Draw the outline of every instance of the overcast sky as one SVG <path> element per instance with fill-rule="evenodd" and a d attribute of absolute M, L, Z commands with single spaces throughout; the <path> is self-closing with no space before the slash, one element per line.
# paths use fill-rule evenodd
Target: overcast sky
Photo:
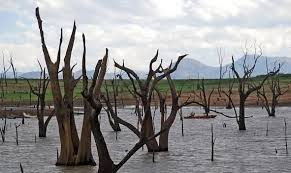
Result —
<path fill-rule="evenodd" d="M 232 54 L 238 59 L 242 54 L 242 49 L 246 43 L 250 45 L 255 42 L 262 47 L 264 55 L 273 56 L 291 56 L 291 0 L 146 0 L 62 0 L 0 0 L 0 51 L 4 52 L 5 57 L 9 59 L 9 52 L 13 57 L 18 71 L 29 71 L 37 69 L 37 58 L 43 62 L 43 55 L 41 49 L 40 38 L 35 13 L 35 7 L 39 6 L 45 34 L 51 57 L 55 58 L 60 34 L 60 28 L 64 28 L 63 56 L 65 51 L 74 20 L 76 20 L 77 28 L 76 39 L 72 63 L 78 63 L 78 68 L 80 68 L 82 49 L 81 34 L 85 33 L 87 40 L 88 60 L 88 69 L 92 69 L 99 58 L 103 56 L 106 47 L 109 48 L 110 58 L 120 62 L 124 59 L 126 65 L 139 70 L 145 70 L 150 59 L 154 56 L 156 49 L 160 49 L 160 56 L 166 63 L 176 59 L 178 55 L 188 53 L 189 57 L 200 61 L 206 64 L 216 66 L 218 62 L 217 49 L 221 49 L 225 58 L 224 63 L 230 62 Z"/>

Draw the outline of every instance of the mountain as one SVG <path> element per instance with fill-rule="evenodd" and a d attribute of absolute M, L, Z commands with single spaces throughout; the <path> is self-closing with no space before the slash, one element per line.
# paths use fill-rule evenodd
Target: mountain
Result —
<path fill-rule="evenodd" d="M 17 78 L 24 78 L 31 79 L 35 79 L 39 78 L 40 72 L 38 71 L 33 71 L 29 72 L 17 72 L 16 74 Z M 8 71 L 6 74 L 6 77 L 11 79 L 15 77 L 14 76 L 13 72 Z M 2 73 L 1 71 L 0 73 Z"/>
<path fill-rule="evenodd" d="M 113 79 L 114 77 L 114 73 L 110 72 L 107 72 L 105 75 L 105 79 Z M 146 73 L 142 71 L 136 70 L 135 69 L 136 74 L 142 78 L 145 78 Z M 87 70 L 87 75 L 90 80 L 93 77 L 94 71 L 95 70 Z M 78 77 L 82 75 L 82 71 L 80 70 L 79 70 L 75 72 L 74 75 L 76 77 Z M 128 79 L 127 75 L 125 75 L 127 74 L 123 72 L 122 74 L 121 74 L 124 79 Z M 115 73 L 118 74 L 119 74 L 119 72 Z"/>
<path fill-rule="evenodd" d="M 219 67 L 214 67 L 206 65 L 198 61 L 193 59 L 188 58 L 183 60 L 182 60 L 177 69 L 173 74 L 173 78 L 177 79 L 181 79 L 198 78 L 198 74 L 200 78 L 219 78 Z M 266 73 L 266 58 L 267 60 L 269 69 L 272 69 L 274 65 L 279 63 L 284 65 L 281 68 L 280 73 L 291 73 L 291 58 L 285 57 L 269 57 L 263 56 L 258 59 L 256 66 L 252 75 L 254 76 L 261 75 Z M 237 70 L 240 74 L 243 74 L 243 69 L 244 57 L 242 57 L 235 61 L 235 66 Z M 250 55 L 246 57 L 246 63 L 249 67 L 250 66 L 254 63 L 254 60 L 253 55 Z M 232 64 L 228 64 L 223 66 L 223 70 L 224 69 Z"/>
<path fill-rule="evenodd" d="M 172 74 L 172 78 L 177 79 L 189 79 L 201 77 L 208 78 L 212 78 L 217 75 L 217 72 L 219 72 L 219 68 L 211 66 L 206 65 L 196 60 L 188 58 L 184 58 L 180 63 L 176 71 Z"/>
<path fill-rule="evenodd" d="M 30 72 L 22 73 L 18 74 L 19 77 L 21 77 L 29 79 L 38 79 L 40 76 L 40 71 L 34 71 Z"/>
<path fill-rule="evenodd" d="M 183 79 L 202 78 L 219 78 L 219 67 L 209 66 L 198 61 L 190 58 L 186 58 L 181 61 L 176 71 L 172 75 L 172 79 Z M 263 56 L 258 59 L 257 64 L 253 72 L 253 76 L 265 74 L 266 72 L 266 58 L 267 60 L 269 69 L 272 68 L 275 63 L 277 64 L 279 63 L 283 64 L 280 73 L 291 73 L 291 58 L 285 57 L 269 57 Z M 21 73 L 23 72 L 17 72 L 17 76 L 20 77 L 35 79 L 38 79 L 40 72 L 38 71 L 33 71 L 29 72 Z M 242 67 L 244 60 L 244 56 L 235 61 L 235 66 L 238 72 L 241 74 L 243 73 L 243 67 Z M 250 67 L 254 61 L 253 55 L 246 56 L 246 62 Z M 142 78 L 145 78 L 147 72 L 135 70 L 138 75 Z M 114 73 L 108 72 L 105 77 L 107 79 L 111 79 L 114 77 Z M 87 73 L 88 78 L 91 79 L 93 75 L 94 71 L 92 70 L 88 70 Z M 82 74 L 80 69 L 73 73 L 76 78 Z M 13 72 L 7 72 L 7 78 L 13 78 Z M 123 72 L 123 78 L 128 79 L 127 75 Z M 225 69 L 228 65 L 228 67 L 232 64 L 227 64 L 222 68 Z M 62 76 L 60 73 L 59 77 L 61 80 Z"/>
<path fill-rule="evenodd" d="M 258 60 L 255 68 L 253 72 L 253 74 L 254 76 L 263 74 L 267 73 L 266 66 L 266 61 L 267 59 L 268 67 L 271 71 L 276 63 L 277 67 L 279 63 L 283 65 L 282 66 L 280 70 L 280 73 L 291 73 L 291 68 L 290 70 L 291 64 L 291 58 L 285 57 L 269 57 L 263 56 L 258 59 Z M 243 67 L 244 57 L 242 57 L 235 62 L 235 65 L 238 71 L 239 71 L 241 75 L 243 71 Z M 252 55 L 249 55 L 246 59 L 246 65 L 247 63 L 250 67 L 254 62 L 254 59 Z"/>

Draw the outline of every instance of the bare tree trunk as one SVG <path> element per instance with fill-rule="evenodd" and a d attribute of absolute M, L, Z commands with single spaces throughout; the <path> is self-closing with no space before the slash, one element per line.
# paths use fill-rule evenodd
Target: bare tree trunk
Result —
<path fill-rule="evenodd" d="M 177 113 L 180 108 L 178 105 L 178 98 L 174 98 L 177 99 L 177 103 L 173 105 L 172 104 L 172 109 L 170 114 L 169 116 L 163 124 L 163 127 L 162 125 L 161 130 L 166 129 L 160 136 L 159 139 L 159 151 L 168 151 L 169 134 L 170 130 L 170 129 L 176 118 Z"/>
<path fill-rule="evenodd" d="M 6 142 L 5 141 L 5 137 L 7 126 L 6 128 L 7 120 L 7 116 L 5 115 L 3 127 L 0 127 L 0 132 L 2 140 L 2 143 Z"/>
<path fill-rule="evenodd" d="M 166 77 L 175 71 L 182 60 L 183 58 L 187 56 L 187 54 L 185 55 L 180 56 L 174 66 L 172 66 L 172 64 L 168 67 L 166 71 L 164 71 L 162 65 L 162 61 L 160 64 L 156 69 L 153 69 L 153 64 L 157 61 L 158 55 L 158 51 L 157 51 L 155 56 L 151 60 L 149 67 L 149 71 L 145 81 L 141 81 L 138 75 L 132 70 L 124 66 L 124 63 L 121 67 L 116 61 L 114 66 L 126 72 L 128 76 L 133 87 L 134 96 L 138 96 L 141 100 L 144 108 L 144 117 L 142 121 L 141 136 L 145 136 L 147 138 L 154 135 L 153 119 L 152 116 L 151 109 L 151 105 L 153 93 L 158 82 Z M 154 137 L 146 143 L 149 152 L 155 151 L 159 151 L 159 146 L 157 141 Z M 164 130 L 164 128 L 160 129 Z"/>
<path fill-rule="evenodd" d="M 215 142 L 213 128 L 213 124 L 211 124 L 211 161 L 214 161 L 214 146 Z"/>
<path fill-rule="evenodd" d="M 92 107 L 90 118 L 91 126 L 91 130 L 93 134 L 95 142 L 97 149 L 99 159 L 98 172 L 99 173 L 112 173 L 118 171 L 116 170 L 115 169 L 115 165 L 112 160 L 109 154 L 106 142 L 100 128 L 99 117 L 102 108 L 102 104 L 99 102 L 100 98 L 100 92 L 102 83 L 104 79 L 105 74 L 107 65 L 108 54 L 108 50 L 106 48 L 106 54 L 103 59 L 98 61 L 98 64 L 96 65 L 93 77 L 92 83 L 89 89 L 90 90 L 87 90 L 87 86 L 84 86 L 84 89 L 82 93 L 83 97 L 87 99 L 85 103 L 90 103 L 90 107 Z M 85 71 L 85 58 L 83 55 L 83 74 L 85 78 L 86 76 L 84 75 Z M 87 85 L 87 82 L 83 79 L 85 84 Z M 84 35 L 83 38 L 84 40 Z"/>
<path fill-rule="evenodd" d="M 177 95 L 177 92 L 174 84 L 171 78 L 170 74 L 169 73 L 166 77 L 170 88 L 172 101 L 172 106 L 170 114 L 167 119 L 163 122 L 162 121 L 161 130 L 167 129 L 165 131 L 165 132 L 160 135 L 159 140 L 159 151 L 168 151 L 169 133 L 170 129 L 174 122 L 176 118 L 178 111 L 181 107 L 179 105 L 179 99 L 180 95 L 179 95 Z M 160 99 L 160 103 L 164 104 L 163 106 L 162 104 L 162 112 L 165 112 L 166 108 L 163 107 L 165 107 L 165 99 L 163 99 L 159 93 L 160 92 L 157 92 Z M 181 95 L 182 91 L 180 91 L 180 93 Z M 164 118 L 164 116 L 160 117 L 163 118 Z"/>
<path fill-rule="evenodd" d="M 96 164 L 93 158 L 91 150 L 91 123 L 90 114 L 91 108 L 84 106 L 86 109 L 84 116 L 82 130 L 81 134 L 80 143 L 76 160 L 76 165 L 91 165 L 95 166 Z M 88 106 L 90 105 L 85 104 Z"/>
<path fill-rule="evenodd" d="M 91 150 L 91 120 L 90 116 L 92 111 L 92 109 L 90 105 L 85 98 L 84 100 L 83 98 L 84 109 L 84 113 L 82 129 L 80 141 L 80 143 L 76 160 L 76 165 L 93 165 L 95 166 L 96 164 L 93 158 Z M 84 48 L 82 64 L 83 87 L 83 90 L 84 94 L 88 94 L 88 78 L 86 74 L 86 49 L 85 40 L 85 36 L 84 34 L 82 35 L 83 39 L 83 44 Z"/>
<path fill-rule="evenodd" d="M 44 55 L 45 60 L 49 74 L 51 82 L 50 81 L 53 98 L 56 116 L 58 124 L 60 141 L 61 143 L 61 150 L 56 165 L 76 165 L 76 159 L 78 154 L 79 146 L 79 139 L 75 123 L 73 108 L 73 93 L 74 89 L 78 82 L 80 78 L 74 79 L 72 73 L 73 67 L 70 66 L 71 57 L 74 44 L 76 29 L 75 21 L 64 59 L 64 66 L 62 70 L 63 74 L 64 88 L 64 93 L 62 93 L 58 77 L 60 62 L 61 49 L 62 39 L 62 29 L 61 31 L 61 35 L 58 50 L 57 58 L 56 62 L 52 62 L 47 48 L 45 42 L 44 35 L 42 27 L 42 21 L 39 14 L 39 10 L 40 9 L 36 8 L 36 16 L 38 23 L 41 39 L 42 47 Z M 78 160 L 78 163 L 85 163 L 81 160 Z M 85 138 L 84 140 L 89 139 Z"/>
<path fill-rule="evenodd" d="M 229 97 L 228 99 L 228 103 L 227 101 L 226 109 L 232 109 L 231 101 Z"/>
<path fill-rule="evenodd" d="M 27 82 L 30 88 L 30 95 L 32 93 L 37 96 L 37 104 L 36 106 L 37 114 L 39 129 L 39 137 L 46 137 L 46 134 L 47 126 L 50 120 L 54 114 L 54 109 L 51 113 L 46 120 L 45 122 L 44 119 L 45 101 L 45 99 L 46 93 L 49 82 L 48 76 L 47 78 L 46 76 L 46 72 L 45 68 L 42 68 L 42 66 L 39 61 L 38 61 L 40 69 L 41 70 L 37 88 L 37 91 L 35 91 L 34 87 L 33 87 L 28 79 L 27 78 Z"/>
<path fill-rule="evenodd" d="M 208 116 L 210 111 L 208 107 L 206 106 L 207 107 L 203 107 L 205 112 L 206 116 Z"/>
<path fill-rule="evenodd" d="M 10 55 L 10 66 L 12 67 L 14 80 L 15 80 L 15 81 L 17 85 L 18 81 L 16 69 L 13 62 L 12 55 Z"/>
<path fill-rule="evenodd" d="M 118 122 L 117 117 L 117 101 L 116 97 L 117 93 L 116 89 L 115 82 L 112 82 L 113 97 L 114 105 L 114 109 L 113 107 L 111 101 L 110 103 L 110 98 L 107 83 L 108 82 L 104 81 L 105 87 L 105 95 L 101 95 L 101 97 L 104 101 L 106 105 L 106 110 L 108 117 L 108 119 L 110 123 L 110 125 L 114 131 L 121 131 L 121 129 Z M 115 80 L 114 78 L 113 81 Z"/>
<path fill-rule="evenodd" d="M 117 113 L 118 115 L 117 108 L 117 97 L 119 93 L 118 91 L 119 91 L 118 89 L 119 87 L 117 82 L 115 73 L 114 74 L 114 79 L 112 81 L 113 96 L 114 106 L 114 113 L 112 117 L 113 118 L 116 129 L 116 131 L 121 131 L 119 124 L 117 120 Z"/>
<path fill-rule="evenodd" d="M 5 96 L 4 89 L 4 74 L 1 74 L 0 83 L 1 81 L 0 85 L 1 83 L 1 101 L 3 101 Z"/>
<path fill-rule="evenodd" d="M 246 130 L 245 121 L 245 99 L 243 98 L 241 98 L 239 108 L 239 117 L 238 122 L 239 130 Z"/>
<path fill-rule="evenodd" d="M 18 139 L 18 128 L 20 125 L 21 124 L 16 124 L 15 122 L 16 135 L 16 145 L 18 145 L 19 144 Z"/>
<path fill-rule="evenodd" d="M 275 117 L 276 107 L 277 103 L 277 99 L 273 94 L 272 99 L 271 107 L 271 111 L 269 115 L 269 116 L 274 117 Z"/>
<path fill-rule="evenodd" d="M 274 70 L 266 74 L 263 79 L 256 84 L 250 79 L 255 68 L 258 60 L 262 55 L 262 51 L 261 48 L 259 54 L 257 54 L 257 48 L 255 46 L 255 53 L 256 54 L 252 55 L 254 61 L 252 65 L 250 65 L 246 63 L 246 58 L 247 60 L 248 56 L 247 48 L 244 57 L 244 61 L 242 65 L 243 69 L 243 75 L 241 76 L 237 70 L 236 71 L 234 59 L 232 56 L 232 60 L 231 69 L 234 74 L 236 79 L 238 82 L 238 90 L 240 102 L 239 103 L 239 116 L 237 120 L 236 118 L 239 128 L 239 130 L 246 130 L 245 121 L 245 102 L 249 95 L 256 91 L 257 92 L 261 89 L 268 78 L 273 76 L 277 74 L 280 70 L 280 63 L 278 68 L 274 67 Z M 228 98 L 231 99 L 230 95 L 228 95 Z M 236 116 L 237 116 L 235 108 L 234 108 Z"/>
<path fill-rule="evenodd" d="M 151 108 L 148 106 L 144 108 L 145 113 L 144 117 L 146 117 L 142 123 L 144 123 L 146 124 L 141 126 L 146 126 L 145 131 L 145 137 L 149 137 L 154 135 L 154 130 L 153 125 L 152 121 L 153 123 L 151 112 Z M 153 139 L 149 141 L 146 144 L 148 151 L 148 152 L 159 151 L 159 146 L 156 140 L 157 139 Z"/>
<path fill-rule="evenodd" d="M 101 110 L 101 106 L 100 109 L 96 110 L 95 109 L 92 113 L 92 122 L 91 120 L 92 131 L 96 145 L 98 153 L 99 161 L 98 169 L 98 173 L 111 173 L 115 172 L 114 169 L 115 166 L 110 156 L 108 151 L 107 146 L 102 133 L 100 129 L 100 125 L 98 119 L 99 114 Z"/>
<path fill-rule="evenodd" d="M 39 130 L 39 137 L 46 137 L 46 131 L 47 129 L 46 128 L 43 120 L 39 120 L 38 122 Z"/>
<path fill-rule="evenodd" d="M 195 95 L 199 98 L 200 101 L 195 103 L 203 107 L 204 113 L 207 117 L 209 115 L 210 111 L 210 104 L 212 95 L 214 91 L 214 89 L 213 87 L 207 96 L 205 86 L 204 79 L 205 78 L 201 79 L 201 84 L 199 79 L 198 81 L 198 87 L 196 87 L 200 90 L 199 94 L 195 93 L 195 91 L 193 91 Z M 221 88 L 219 86 L 219 92 L 221 92 Z"/>

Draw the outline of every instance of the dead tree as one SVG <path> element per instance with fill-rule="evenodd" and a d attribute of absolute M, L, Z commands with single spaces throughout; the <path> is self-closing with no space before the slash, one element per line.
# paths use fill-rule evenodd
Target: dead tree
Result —
<path fill-rule="evenodd" d="M 213 124 L 211 124 L 211 161 L 214 161 L 214 147 L 215 141 L 214 137 Z"/>
<path fill-rule="evenodd" d="M 5 96 L 4 89 L 4 79 L 3 81 L 4 77 L 4 74 L 1 73 L 0 76 L 0 80 L 1 94 L 1 101 L 3 101 Z"/>
<path fill-rule="evenodd" d="M 270 77 L 275 75 L 279 72 L 280 68 L 279 64 L 279 68 L 267 73 L 263 78 L 262 80 L 258 81 L 253 81 L 252 76 L 252 74 L 256 66 L 258 59 L 262 56 L 262 52 L 261 49 L 259 53 L 257 53 L 257 49 L 255 47 L 255 52 L 252 56 L 254 62 L 250 66 L 247 62 L 247 58 L 250 58 L 247 51 L 245 52 L 244 56 L 244 60 L 242 65 L 243 69 L 243 75 L 239 74 L 239 72 L 236 68 L 233 56 L 232 59 L 232 63 L 230 68 L 234 74 L 235 78 L 238 83 L 239 104 L 239 113 L 236 119 L 239 127 L 239 130 L 246 130 L 245 121 L 245 104 L 246 100 L 250 94 L 259 90 L 264 84 L 266 80 Z"/>
<path fill-rule="evenodd" d="M 137 151 L 146 143 L 161 134 L 164 131 L 160 131 L 160 132 L 148 138 L 145 133 L 141 134 L 138 142 L 134 146 L 118 164 L 114 163 L 110 155 L 103 135 L 100 127 L 99 118 L 102 107 L 100 100 L 100 91 L 103 80 L 105 75 L 108 55 L 108 52 L 106 48 L 106 56 L 101 60 L 99 60 L 96 66 L 91 85 L 89 90 L 82 92 L 83 97 L 89 102 L 92 108 L 91 121 L 92 132 L 94 137 L 97 149 L 99 160 L 98 173 L 114 173 L 118 171 L 131 157 Z M 147 126 L 143 122 L 142 131 L 144 131 Z"/>
<path fill-rule="evenodd" d="M 18 139 L 18 126 L 19 128 L 21 124 L 16 124 L 15 122 L 16 135 L 16 139 L 15 137 L 16 141 L 16 145 L 18 145 L 19 144 Z"/>
<path fill-rule="evenodd" d="M 230 70 L 229 72 L 228 85 L 227 83 L 228 88 L 224 89 L 221 91 L 227 98 L 226 109 L 232 109 L 234 106 L 232 102 L 233 87 L 235 82 L 234 77 L 231 77 L 230 72 L 231 74 Z"/>
<path fill-rule="evenodd" d="M 49 78 L 46 75 L 46 69 L 42 67 L 42 66 L 38 60 L 38 63 L 41 71 L 40 72 L 40 76 L 39 78 L 37 87 L 33 87 L 29 80 L 27 79 L 26 79 L 28 84 L 30 88 L 31 93 L 32 93 L 37 96 L 37 103 L 36 107 L 37 113 L 38 122 L 39 130 L 39 137 L 46 137 L 47 125 L 48 127 L 49 122 L 54 114 L 55 111 L 53 110 L 49 115 L 45 121 L 44 120 L 46 103 L 45 102 L 46 93 L 48 86 L 49 82 Z"/>
<path fill-rule="evenodd" d="M 96 165 L 96 164 L 93 158 L 91 150 L 91 121 L 92 121 L 90 117 L 92 110 L 92 108 L 85 98 L 83 100 L 84 108 L 84 112 L 83 123 L 80 142 L 77 156 L 76 160 L 76 164 L 87 164 Z M 84 33 L 82 36 L 83 42 L 83 49 L 82 68 L 82 75 L 83 89 L 83 93 L 86 94 L 88 93 L 88 78 L 86 72 L 86 41 Z M 106 51 L 105 58 L 107 58 L 107 53 Z"/>
<path fill-rule="evenodd" d="M 135 101 L 135 113 L 138 118 L 137 126 L 137 130 L 139 130 L 139 126 L 143 124 L 142 123 L 143 112 L 140 107 L 140 101 L 141 103 L 139 96 L 131 89 L 130 89 L 129 85 L 125 82 L 123 82 L 124 87 L 125 87 L 130 94 L 134 99 Z M 118 74 L 117 76 L 122 82 L 123 80 L 123 79 L 121 74 Z"/>
<path fill-rule="evenodd" d="M 166 108 L 167 110 L 166 103 L 167 91 L 164 96 L 161 91 L 156 87 L 155 90 L 159 99 L 159 103 L 160 117 L 161 115 L 160 120 L 160 126 L 162 127 L 164 123 L 167 118 L 167 113 Z"/>
<path fill-rule="evenodd" d="M 222 54 L 222 49 L 220 48 L 221 49 L 217 49 L 217 52 L 219 60 L 219 79 L 218 86 L 217 90 L 218 90 L 219 97 L 221 97 L 221 83 L 224 76 L 227 71 L 227 68 L 229 67 L 226 66 L 224 71 L 223 66 L 223 62 L 224 58 L 223 60 L 224 56 Z"/>
<path fill-rule="evenodd" d="M 5 63 L 5 57 L 3 51 L 2 54 L 2 58 L 3 66 L 3 70 L 0 77 L 1 91 L 1 96 L 2 102 L 5 96 L 5 87 L 6 89 L 8 84 L 7 81 L 7 73 L 11 67 L 10 65 L 7 69 Z"/>
<path fill-rule="evenodd" d="M 229 80 L 231 79 L 230 72 L 229 70 L 228 87 L 227 92 L 223 89 L 222 88 L 221 84 L 224 77 L 228 70 L 228 66 L 225 67 L 225 70 L 223 70 L 223 58 L 224 58 L 222 54 L 222 50 L 221 49 L 217 49 L 217 52 L 219 60 L 219 78 L 218 89 L 219 97 L 221 97 L 221 93 L 223 93 L 226 97 L 227 95 L 228 101 L 226 105 L 226 109 L 230 109 L 232 108 L 230 99 L 229 98 L 232 94 L 232 90 L 234 82 L 233 80 Z"/>
<path fill-rule="evenodd" d="M 101 95 L 101 99 L 104 101 L 106 106 L 105 111 L 107 112 L 108 118 L 110 125 L 114 131 L 121 131 L 120 126 L 117 119 L 117 102 L 118 88 L 115 77 L 111 82 L 113 98 L 113 105 L 112 105 L 109 93 L 108 86 L 107 82 L 105 80 L 104 82 L 105 94 L 103 94 Z"/>
<path fill-rule="evenodd" d="M 90 120 L 84 116 L 83 126 L 81 136 L 81 141 L 79 138 L 76 127 L 73 108 L 73 92 L 80 78 L 75 79 L 72 74 L 73 67 L 70 66 L 72 52 L 75 40 L 76 26 L 74 21 L 73 28 L 64 59 L 64 66 L 61 70 L 59 69 L 61 56 L 62 34 L 62 28 L 58 50 L 56 62 L 52 62 L 52 61 L 45 42 L 44 34 L 42 26 L 42 22 L 41 18 L 39 14 L 39 8 L 36 8 L 36 16 L 40 33 L 42 48 L 44 56 L 50 79 L 50 84 L 52 92 L 53 99 L 56 118 L 58 123 L 59 130 L 59 134 L 61 146 L 60 154 L 57 161 L 56 165 L 95 165 L 94 159 L 93 159 L 91 151 L 91 146 L 87 145 L 90 140 L 90 134 L 91 130 L 89 124 L 90 124 Z M 60 86 L 60 82 L 58 76 L 60 70 L 63 75 L 64 89 L 63 93 Z M 85 38 L 83 35 L 83 41 L 84 51 L 83 56 L 85 56 Z M 89 128 L 90 130 L 83 131 L 84 128 Z M 82 154 L 82 157 L 78 156 Z"/>
<path fill-rule="evenodd" d="M 24 172 L 21 162 L 20 164 L 20 169 L 21 173 L 25 173 Z"/>
<path fill-rule="evenodd" d="M 3 70 L 2 75 L 2 80 L 4 80 L 6 88 L 8 84 L 7 81 L 7 73 L 9 70 L 11 66 L 10 65 L 7 69 L 5 63 L 5 57 L 3 52 L 2 53 Z"/>
<path fill-rule="evenodd" d="M 13 61 L 12 55 L 10 53 L 10 65 L 12 69 L 13 73 L 13 75 L 16 85 L 18 82 L 17 72 L 15 67 Z"/>
<path fill-rule="evenodd" d="M 285 144 L 286 154 L 288 154 L 288 140 L 287 129 L 287 125 L 286 118 L 284 118 L 284 132 L 285 140 Z"/>
<path fill-rule="evenodd" d="M 6 142 L 5 141 L 5 136 L 7 128 L 7 117 L 5 114 L 4 123 L 2 127 L 0 127 L 0 132 L 2 140 L 2 143 Z"/>
<path fill-rule="evenodd" d="M 278 74 L 269 78 L 266 83 L 267 83 L 266 86 L 270 92 L 271 96 L 270 94 L 271 99 L 269 99 L 264 85 L 260 90 L 257 91 L 257 95 L 261 101 L 263 105 L 269 116 L 274 117 L 275 117 L 276 107 L 278 105 L 279 97 L 283 95 L 288 91 L 289 87 L 285 88 L 283 92 L 280 83 L 280 77 Z"/>
<path fill-rule="evenodd" d="M 162 96 L 161 92 L 156 89 L 157 92 L 159 97 L 160 102 L 161 122 L 161 130 L 162 132 L 165 128 L 166 130 L 160 135 L 159 140 L 159 150 L 157 151 L 168 151 L 169 132 L 172 125 L 173 125 L 174 121 L 176 118 L 178 111 L 182 109 L 182 107 L 187 106 L 193 104 L 197 104 L 201 106 L 204 104 L 199 102 L 198 102 L 194 99 L 193 99 L 191 94 L 185 101 L 179 101 L 180 96 L 181 97 L 183 87 L 181 90 L 177 92 L 175 85 L 169 73 L 168 74 L 166 69 L 164 73 L 165 74 L 167 74 L 166 78 L 170 89 L 171 97 L 171 107 L 170 111 L 169 116 L 167 116 L 166 107 L 166 101 L 165 97 Z M 224 114 L 215 110 L 210 109 L 210 107 L 208 107 L 208 111 L 214 112 L 227 117 L 230 118 L 235 118 Z M 182 111 L 181 113 L 181 119 L 183 122 Z M 183 126 L 182 128 L 182 135 L 183 133 Z"/>
<path fill-rule="evenodd" d="M 25 123 L 25 119 L 23 114 L 22 116 L 22 125 L 26 124 Z"/>
<path fill-rule="evenodd" d="M 208 95 L 207 95 L 205 87 L 204 78 L 203 79 L 202 77 L 201 82 L 201 84 L 199 80 L 198 83 L 199 81 L 199 94 L 194 91 L 193 91 L 196 97 L 198 97 L 199 101 L 196 101 L 200 103 L 198 105 L 202 106 L 204 110 L 205 115 L 208 116 L 210 111 L 211 102 L 211 98 L 214 91 L 214 88 L 212 88 Z"/>
<path fill-rule="evenodd" d="M 184 119 L 182 111 L 182 109 L 181 107 L 179 114 L 180 114 L 181 128 L 181 133 L 183 137 L 184 135 Z"/>
<path fill-rule="evenodd" d="M 149 69 L 148 74 L 145 81 L 142 81 L 138 75 L 131 69 L 127 67 L 123 64 L 121 65 L 116 62 L 115 63 L 115 67 L 116 67 L 125 72 L 128 76 L 131 82 L 132 88 L 133 86 L 133 91 L 140 99 L 142 103 L 144 115 L 142 122 L 142 126 L 143 126 L 147 127 L 141 129 L 140 135 L 143 136 L 149 137 L 154 135 L 153 121 L 151 109 L 151 105 L 153 92 L 158 82 L 163 79 L 176 70 L 178 66 L 181 61 L 186 55 L 179 56 L 179 57 L 177 61 L 173 67 L 172 68 L 172 63 L 169 65 L 168 70 L 164 73 L 162 69 L 162 60 L 161 62 L 156 69 L 153 69 L 153 64 L 157 61 L 158 57 L 158 50 L 156 54 L 154 57 L 151 61 L 149 65 Z M 156 151 L 160 151 L 158 143 L 155 138 L 147 143 L 147 147 L 149 152 Z"/>
<path fill-rule="evenodd" d="M 159 151 L 168 151 L 169 133 L 170 129 L 172 126 L 175 120 L 179 110 L 184 106 L 194 103 L 190 100 L 191 96 L 189 96 L 187 100 L 183 102 L 179 103 L 179 97 L 180 99 L 182 92 L 182 88 L 178 93 L 177 91 L 174 83 L 170 75 L 170 73 L 168 73 L 168 69 L 166 69 L 165 71 L 164 69 L 164 74 L 168 74 L 166 76 L 168 84 L 170 89 L 171 97 L 171 110 L 169 114 L 169 116 L 167 116 L 166 105 L 166 101 L 165 97 L 163 98 L 161 93 L 157 90 L 156 90 L 158 94 L 160 102 L 161 123 L 161 131 L 165 130 L 166 131 L 162 133 L 159 138 Z M 183 126 L 182 129 L 183 131 Z"/>

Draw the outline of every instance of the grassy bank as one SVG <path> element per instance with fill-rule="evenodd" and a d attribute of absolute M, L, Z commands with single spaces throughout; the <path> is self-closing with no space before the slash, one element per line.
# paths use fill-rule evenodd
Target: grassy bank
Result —
<path fill-rule="evenodd" d="M 17 83 L 12 79 L 7 79 L 7 84 L 3 81 L 0 87 L 4 86 L 3 87 L 4 94 L 4 98 L 2 94 L 2 90 L 0 90 L 1 99 L 1 103 L 13 103 L 17 104 L 33 102 L 37 102 L 37 97 L 31 93 L 27 81 L 23 79 L 19 79 Z M 183 89 L 181 90 L 186 93 L 192 92 L 193 90 L 197 90 L 198 86 L 199 80 L 195 79 L 190 79 L 184 80 L 174 80 L 177 90 Z M 120 92 L 125 96 L 130 97 L 126 85 L 132 89 L 131 84 L 129 80 L 120 81 Z M 217 88 L 219 84 L 219 79 L 205 79 L 205 88 L 209 90 L 213 88 Z M 286 87 L 291 81 L 291 74 L 281 75 L 280 76 L 281 87 Z M 80 101 L 82 97 L 81 95 L 82 87 L 82 81 L 80 80 L 74 92 L 75 100 Z M 169 90 L 168 84 L 166 80 L 159 81 L 158 87 L 163 93 Z M 222 88 L 227 88 L 229 83 L 233 79 L 221 79 L 221 84 Z M 46 99 L 48 102 L 52 102 L 52 93 L 49 85 L 46 95 Z M 30 79 L 31 86 L 37 87 L 38 79 Z M 107 85 L 110 92 L 112 91 L 112 80 L 106 80 Z M 259 76 L 251 79 L 257 83 L 262 80 L 264 76 Z M 238 86 L 236 80 L 234 86 L 234 92 Z M 63 88 L 63 83 L 61 79 L 60 84 Z M 102 89 L 104 93 L 104 86 L 103 84 Z"/>

